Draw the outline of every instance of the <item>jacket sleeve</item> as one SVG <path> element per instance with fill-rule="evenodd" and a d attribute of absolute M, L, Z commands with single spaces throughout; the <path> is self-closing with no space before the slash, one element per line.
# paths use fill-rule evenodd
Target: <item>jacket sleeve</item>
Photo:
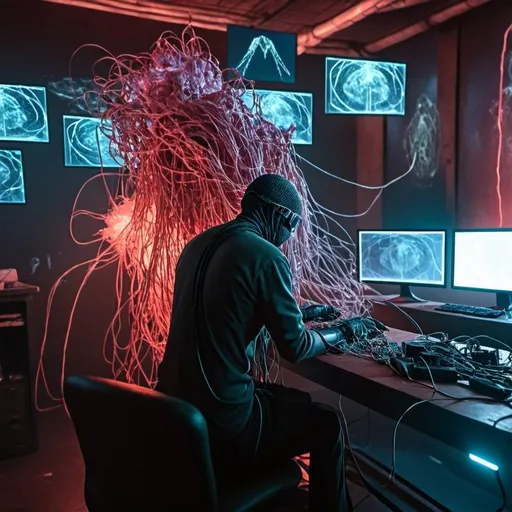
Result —
<path fill-rule="evenodd" d="M 283 255 L 281 258 L 268 262 L 259 273 L 258 280 L 258 306 L 262 315 L 262 319 L 280 354 L 283 358 L 291 362 L 297 362 L 326 353 L 327 347 L 321 336 L 317 332 L 306 329 L 302 318 L 302 314 L 292 292 L 292 284 L 291 273 L 288 262 Z"/>

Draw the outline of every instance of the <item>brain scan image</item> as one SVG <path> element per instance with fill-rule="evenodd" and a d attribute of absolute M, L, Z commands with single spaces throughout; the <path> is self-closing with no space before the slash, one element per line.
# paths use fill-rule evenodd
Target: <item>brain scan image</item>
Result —
<path fill-rule="evenodd" d="M 25 197 L 24 178 L 23 173 L 22 156 L 21 151 L 15 150 L 0 150 L 0 203 L 19 204 L 23 204 L 26 202 Z"/>
<path fill-rule="evenodd" d="M 102 126 L 102 120 L 95 118 L 72 116 L 64 116 L 63 120 L 64 128 L 64 138 L 65 166 L 70 167 L 119 167 L 123 164 L 118 159 L 113 157 L 111 152 L 115 151 L 115 147 L 108 136 L 108 127 Z"/>
<path fill-rule="evenodd" d="M 243 95 L 244 102 L 252 109 L 258 100 L 261 109 L 263 117 L 274 124 L 279 128 L 286 131 L 293 129 L 292 138 L 292 143 L 296 144 L 309 145 L 313 143 L 313 95 L 309 93 L 263 90 L 255 90 L 256 99 L 251 90 Z"/>
<path fill-rule="evenodd" d="M 326 113 L 331 114 L 388 115 L 405 115 L 406 64 L 352 59 L 327 57 L 325 72 L 326 94 Z"/>
<path fill-rule="evenodd" d="M 46 100 L 46 89 L 43 87 L 0 84 L 0 140 L 11 141 L 34 142 L 49 142 L 49 133 Z"/>
<path fill-rule="evenodd" d="M 443 285 L 445 274 L 445 232 L 388 232 L 384 231 L 376 232 L 367 231 L 359 233 L 360 275 L 361 281 L 415 284 Z"/>

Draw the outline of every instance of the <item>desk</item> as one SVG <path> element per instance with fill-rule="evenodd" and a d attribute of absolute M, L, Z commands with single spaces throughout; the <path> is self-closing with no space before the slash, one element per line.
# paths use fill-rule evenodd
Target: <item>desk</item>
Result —
<path fill-rule="evenodd" d="M 390 418 L 397 421 L 409 407 L 419 401 L 442 397 L 422 385 L 405 380 L 388 367 L 374 362 L 347 355 L 328 355 L 294 364 L 282 361 L 284 367 L 301 376 Z M 507 405 L 474 401 L 457 402 L 449 399 L 445 401 L 437 401 L 421 404 L 406 414 L 402 421 L 411 427 L 465 453 L 475 453 L 502 466 L 509 464 L 509 452 L 504 448 L 512 444 L 512 408 Z M 438 388 L 454 396 L 461 397 L 478 397 L 472 391 L 461 386 L 440 384 Z M 391 328 L 389 335 L 394 341 L 401 342 L 415 338 L 416 334 Z"/>
<path fill-rule="evenodd" d="M 30 334 L 29 307 L 32 296 L 39 291 L 38 287 L 17 282 L 16 286 L 0 290 L 0 366 L 2 370 L 2 375 L 0 379 L 0 458 L 23 454 L 33 451 L 37 446 L 37 433 L 36 429 L 32 373 L 30 366 Z"/>

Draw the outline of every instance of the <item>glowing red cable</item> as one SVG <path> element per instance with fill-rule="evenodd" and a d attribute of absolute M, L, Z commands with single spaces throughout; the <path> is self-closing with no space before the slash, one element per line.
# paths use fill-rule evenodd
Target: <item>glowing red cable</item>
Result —
<path fill-rule="evenodd" d="M 498 102 L 497 122 L 498 134 L 498 144 L 496 170 L 496 191 L 498 200 L 499 222 L 499 227 L 504 227 L 503 203 L 501 191 L 501 166 L 503 147 L 503 111 L 504 91 L 505 69 L 508 41 L 509 34 L 512 30 L 512 23 L 504 33 L 500 62 L 500 76 Z"/>

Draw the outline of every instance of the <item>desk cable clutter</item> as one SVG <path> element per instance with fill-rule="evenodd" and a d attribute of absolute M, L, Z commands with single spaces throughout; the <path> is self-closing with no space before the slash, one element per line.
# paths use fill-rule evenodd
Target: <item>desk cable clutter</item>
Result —
<path fill-rule="evenodd" d="M 408 408 L 396 422 L 393 433 L 391 469 L 384 487 L 390 484 L 395 477 L 396 465 L 396 448 L 398 427 L 406 415 L 415 407 L 427 402 L 443 400 L 468 401 L 481 401 L 487 403 L 499 403 L 512 405 L 512 353 L 507 345 L 503 344 L 505 356 L 500 355 L 500 350 L 487 348 L 481 345 L 491 338 L 484 335 L 478 336 L 461 336 L 451 339 L 444 333 L 422 334 L 413 339 L 400 344 L 390 340 L 384 333 L 374 338 L 359 337 L 352 344 L 342 343 L 339 347 L 339 354 L 349 354 L 388 366 L 401 376 L 413 382 L 429 387 L 442 396 L 418 401 Z M 436 385 L 442 383 L 458 384 L 472 389 L 478 395 L 472 396 L 453 396 Z M 497 512 L 505 510 L 507 497 L 498 466 L 492 465 L 495 472 L 502 498 L 502 503 Z M 357 449 L 353 447 L 348 437 L 348 446 L 358 472 L 366 486 L 372 493 L 372 488 L 359 466 L 355 453 Z M 349 425 L 340 404 L 340 412 L 348 435 Z M 492 339 L 495 343 L 500 341 Z"/>
<path fill-rule="evenodd" d="M 398 344 L 383 334 L 372 339 L 361 337 L 351 344 L 343 343 L 339 346 L 340 353 L 348 354 L 386 364 L 403 377 L 415 381 L 428 381 L 435 385 L 441 383 L 457 383 L 470 387 L 479 394 L 501 401 L 508 401 L 512 394 L 512 353 L 502 360 L 499 350 L 484 348 L 480 342 L 489 338 L 485 336 L 460 336 L 450 340 L 445 333 L 436 333 L 428 336 L 420 335 L 415 339 Z"/>

